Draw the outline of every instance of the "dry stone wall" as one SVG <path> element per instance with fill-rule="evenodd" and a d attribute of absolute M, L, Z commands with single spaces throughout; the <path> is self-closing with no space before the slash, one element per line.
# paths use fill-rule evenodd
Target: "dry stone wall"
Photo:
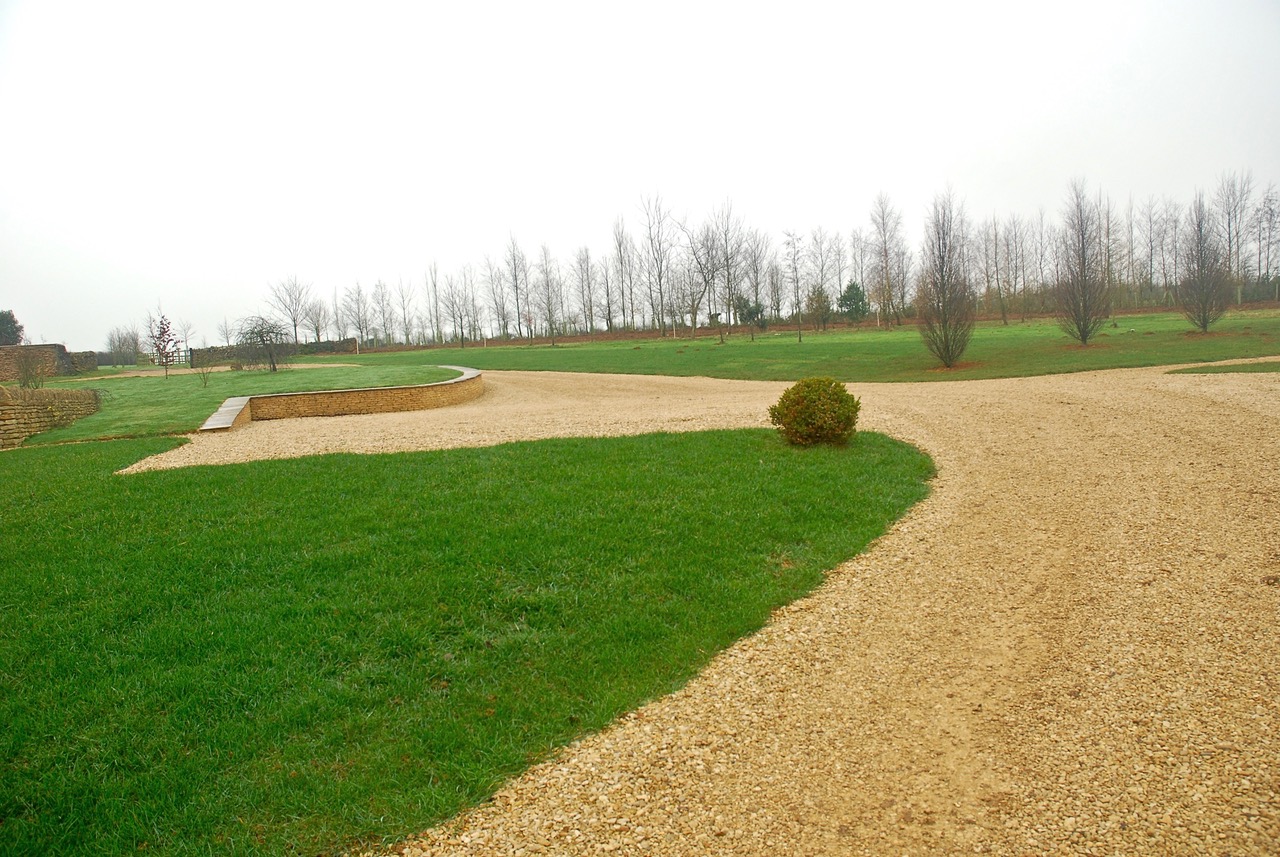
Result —
<path fill-rule="evenodd" d="M 471 376 L 433 384 L 423 385 L 264 395 L 254 395 L 250 400 L 251 420 L 262 420 L 392 412 L 428 409 L 460 403 L 478 397 L 483 391 L 483 378 L 477 373 Z"/>
<path fill-rule="evenodd" d="M 244 362 L 244 349 L 235 345 L 191 349 L 190 357 L 192 368 L 234 364 Z M 348 338 L 344 340 L 302 343 L 296 346 L 289 344 L 284 347 L 291 354 L 312 355 L 357 353 L 359 349 L 355 338 Z"/>
<path fill-rule="evenodd" d="M 97 370 L 96 352 L 68 352 L 61 344 L 42 344 L 40 345 L 0 346 L 0 382 L 16 381 L 21 378 L 24 361 L 40 377 L 68 376 Z"/>
<path fill-rule="evenodd" d="M 21 444 L 27 437 L 72 423 L 76 420 L 96 412 L 99 408 L 99 398 L 97 392 L 90 390 L 49 390 L 45 389 L 25 390 L 0 387 L 0 449 L 15 447 Z"/>
<path fill-rule="evenodd" d="M 483 377 L 479 371 L 464 367 L 444 367 L 462 371 L 461 376 L 446 381 L 423 385 L 257 395 L 229 399 L 202 425 L 202 431 L 219 431 L 238 428 L 254 420 L 265 420 L 381 413 L 431 409 L 462 403 L 479 397 L 484 391 Z"/>

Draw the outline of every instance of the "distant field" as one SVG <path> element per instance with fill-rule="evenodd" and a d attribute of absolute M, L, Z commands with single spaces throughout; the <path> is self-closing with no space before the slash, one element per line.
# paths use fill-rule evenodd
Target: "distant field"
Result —
<path fill-rule="evenodd" d="M 132 377 L 106 375 L 47 383 L 50 388 L 94 388 L 103 391 L 102 410 L 69 426 L 28 439 L 27 445 L 96 439 L 166 435 L 195 431 L 228 397 L 267 393 L 420 384 L 455 378 L 459 373 L 422 362 L 415 365 L 364 365 L 286 369 L 275 373 L 256 371 L 223 371 L 210 373 L 206 388 L 197 374 Z"/>
<path fill-rule="evenodd" d="M 1207 336 L 1194 333 L 1181 315 L 1173 313 L 1124 316 L 1102 330 L 1095 343 L 1083 349 L 1068 338 L 1052 320 L 1040 319 L 1005 326 L 984 322 L 977 330 L 959 368 L 945 371 L 926 350 L 914 326 L 890 331 L 868 329 L 822 333 L 805 331 L 803 343 L 796 343 L 795 332 L 757 334 L 754 342 L 743 332 L 734 333 L 723 346 L 715 335 L 704 335 L 695 340 L 670 338 L 528 346 L 524 345 L 454 348 L 368 354 L 350 358 L 354 362 L 384 366 L 447 363 L 486 369 L 548 370 L 778 380 L 824 375 L 850 382 L 935 381 L 1027 376 L 1103 369 L 1202 362 L 1280 354 L 1280 311 L 1258 310 L 1228 314 Z"/>

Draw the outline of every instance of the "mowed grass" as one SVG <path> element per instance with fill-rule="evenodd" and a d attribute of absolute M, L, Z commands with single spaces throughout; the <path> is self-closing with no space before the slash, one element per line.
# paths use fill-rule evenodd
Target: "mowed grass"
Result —
<path fill-rule="evenodd" d="M 1213 374 L 1236 373 L 1280 373 L 1280 361 L 1270 361 L 1266 362 L 1243 364 L 1233 364 L 1213 366 L 1190 367 L 1173 371 L 1173 374 Z"/>
<path fill-rule="evenodd" d="M 448 348 L 363 355 L 356 359 L 369 365 L 413 365 L 420 362 L 449 363 L 485 369 L 546 370 L 717 377 L 734 379 L 793 380 L 811 376 L 830 376 L 846 382 L 937 381 L 1030 376 L 1104 369 L 1202 362 L 1280 354 L 1280 310 L 1256 310 L 1230 313 L 1207 336 L 1193 332 L 1180 313 L 1119 316 L 1086 348 L 1071 341 L 1051 319 L 979 324 L 959 367 L 947 371 L 928 353 L 913 325 L 890 331 L 871 329 L 807 332 L 798 344 L 794 331 L 757 333 L 755 342 L 744 332 L 736 332 L 721 346 L 718 336 L 704 333 L 697 339 L 679 338 L 583 342 L 555 345 Z"/>
<path fill-rule="evenodd" d="M 0 454 L 0 512 L 5 550 L 0 582 L 0 853 L 318 854 L 421 829 L 481 800 L 506 778 L 578 735 L 680 685 L 728 643 L 762 626 L 773 609 L 813 589 L 826 569 L 855 554 L 926 493 L 932 463 L 915 448 L 866 432 L 847 448 L 792 449 L 769 430 L 546 441 L 483 449 L 375 456 L 330 456 L 116 476 L 113 471 L 176 444 L 169 438 L 16 449 Z"/>
<path fill-rule="evenodd" d="M 99 412 L 67 426 L 30 438 L 27 444 L 175 434 L 194 431 L 229 397 L 267 393 L 424 384 L 457 377 L 458 372 L 421 362 L 414 365 L 363 365 L 286 369 L 274 373 L 263 371 L 221 371 L 210 373 L 206 387 L 197 374 L 148 375 L 139 377 L 110 375 L 48 382 L 48 388 L 95 388 L 104 393 Z"/>

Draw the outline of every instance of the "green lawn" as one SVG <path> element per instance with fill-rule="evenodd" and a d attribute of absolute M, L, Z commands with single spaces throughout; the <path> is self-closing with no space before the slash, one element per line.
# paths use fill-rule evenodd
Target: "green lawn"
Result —
<path fill-rule="evenodd" d="M 30 438 L 28 445 L 94 439 L 167 435 L 195 431 L 229 397 L 267 393 L 423 384 L 458 376 L 458 372 L 421 362 L 414 365 L 363 365 L 290 369 L 273 373 L 262 371 L 210 372 L 206 387 L 198 374 L 162 376 L 124 377 L 108 375 L 48 382 L 50 388 L 91 387 L 104 392 L 100 411 L 71 425 Z"/>
<path fill-rule="evenodd" d="M 803 343 L 796 343 L 795 332 L 757 334 L 754 343 L 746 333 L 735 333 L 723 346 L 714 334 L 691 339 L 602 341 L 556 345 L 449 348 L 362 355 L 352 359 L 370 365 L 411 365 L 428 362 L 472 366 L 476 368 L 576 371 L 794 381 L 806 376 L 829 376 L 848 382 L 935 381 L 1040 375 L 1102 369 L 1200 362 L 1280 354 L 1280 311 L 1262 310 L 1228 314 L 1207 336 L 1194 333 L 1181 315 L 1172 313 L 1123 316 L 1102 330 L 1095 343 L 1083 349 L 1067 337 L 1050 318 L 1003 326 L 986 322 L 977 327 L 959 368 L 945 371 L 926 350 L 916 330 L 910 326 L 891 331 L 869 329 L 821 333 L 805 332 Z"/>
<path fill-rule="evenodd" d="M 1214 366 L 1191 367 L 1174 371 L 1173 374 L 1212 374 L 1235 373 L 1275 373 L 1280 372 L 1280 360 L 1259 363 L 1243 364 L 1233 364 Z"/>
<path fill-rule="evenodd" d="M 826 570 L 859 551 L 924 494 L 932 463 L 914 448 L 865 432 L 848 448 L 789 449 L 769 430 L 513 443 L 495 448 L 377 456 L 332 456 L 115 476 L 112 471 L 175 445 L 169 438 L 27 448 L 0 453 L 0 508 L 5 550 L 0 582 L 0 853 L 317 854 L 385 836 L 400 837 L 448 817 L 555 747 L 684 682 L 724 646 L 765 623 L 771 610 L 813 589 Z"/>

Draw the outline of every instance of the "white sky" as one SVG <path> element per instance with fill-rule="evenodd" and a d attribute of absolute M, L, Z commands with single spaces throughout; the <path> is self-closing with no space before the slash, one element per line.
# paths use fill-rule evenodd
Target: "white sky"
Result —
<path fill-rule="evenodd" d="M 698 220 L 729 198 L 749 225 L 772 231 L 865 227 L 873 196 L 886 191 L 916 235 L 929 199 L 950 184 L 974 217 L 1057 210 L 1071 178 L 1082 177 L 1120 203 L 1165 195 L 1184 201 L 1226 172 L 1250 169 L 1261 186 L 1280 177 L 1280 8 L 1276 0 L 1074 0 L 1070 2 L 780 2 L 482 3 L 76 2 L 0 0 L 0 309 L 13 309 L 33 341 L 61 341 L 74 351 L 104 347 L 108 328 L 139 320 L 159 303 L 166 315 L 195 323 L 194 343 L 218 341 L 217 323 L 259 311 L 269 284 L 295 274 L 325 296 L 359 282 L 416 283 L 434 259 L 444 272 L 500 254 L 510 234 L 532 255 L 544 241 L 564 263 L 583 245 L 605 253 L 616 216 L 638 231 L 641 197 L 659 192 L 675 213 Z"/>

